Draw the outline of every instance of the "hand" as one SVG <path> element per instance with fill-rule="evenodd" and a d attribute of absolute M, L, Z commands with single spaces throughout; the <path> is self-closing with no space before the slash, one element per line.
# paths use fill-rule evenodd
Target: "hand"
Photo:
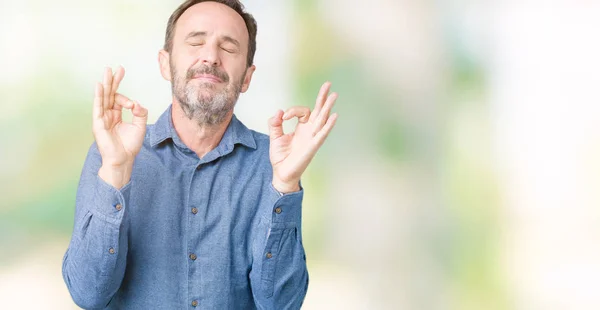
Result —
<path fill-rule="evenodd" d="M 120 66 L 113 76 L 111 68 L 105 68 L 103 83 L 96 83 L 93 111 L 93 132 L 95 140 L 102 158 L 102 165 L 98 173 L 102 179 L 116 188 L 120 188 L 129 182 L 135 156 L 139 153 L 144 140 L 148 111 L 137 102 L 135 102 L 120 94 L 116 93 L 120 83 L 124 76 L 124 69 Z M 122 108 L 131 109 L 133 116 L 131 123 L 124 123 L 122 117 Z"/>
<path fill-rule="evenodd" d="M 322 86 L 316 100 L 316 104 L 312 113 L 308 107 L 295 106 L 288 109 L 285 113 L 280 110 L 269 120 L 270 142 L 270 160 L 273 167 L 273 185 L 279 192 L 286 193 L 298 191 L 300 178 L 302 174 L 319 149 L 334 126 L 337 118 L 337 113 L 329 114 L 338 96 L 335 92 L 328 95 L 332 83 L 326 82 Z M 282 124 L 284 120 L 291 119 L 296 116 L 299 120 L 294 132 L 284 134 Z"/>

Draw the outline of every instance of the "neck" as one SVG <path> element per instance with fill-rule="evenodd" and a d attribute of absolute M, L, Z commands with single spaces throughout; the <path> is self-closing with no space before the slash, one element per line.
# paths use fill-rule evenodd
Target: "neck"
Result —
<path fill-rule="evenodd" d="M 212 150 L 217 147 L 223 136 L 233 116 L 233 109 L 228 115 L 223 123 L 211 126 L 207 125 L 198 124 L 194 119 L 190 119 L 186 116 L 179 103 L 174 98 L 172 106 L 172 119 L 173 125 L 178 136 L 187 147 L 192 150 L 201 158 Z"/>

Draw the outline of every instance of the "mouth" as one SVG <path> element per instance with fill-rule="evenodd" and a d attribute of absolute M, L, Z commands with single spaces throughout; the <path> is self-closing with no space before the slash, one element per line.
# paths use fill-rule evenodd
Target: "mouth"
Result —
<path fill-rule="evenodd" d="M 193 76 L 193 78 L 191 79 L 205 81 L 213 83 L 220 83 L 224 82 L 218 77 L 214 75 L 208 74 L 200 74 Z"/>

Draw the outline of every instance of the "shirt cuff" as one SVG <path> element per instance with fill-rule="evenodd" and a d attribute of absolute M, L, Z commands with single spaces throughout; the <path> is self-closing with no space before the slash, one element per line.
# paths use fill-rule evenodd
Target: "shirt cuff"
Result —
<path fill-rule="evenodd" d="M 129 200 L 131 189 L 131 179 L 126 185 L 120 189 L 117 189 L 103 180 L 98 176 L 96 176 L 95 196 L 93 202 L 90 206 L 92 213 L 102 215 L 109 221 L 113 220 L 117 223 L 120 222 L 123 217 L 125 209 Z"/>
<path fill-rule="evenodd" d="M 271 186 L 272 190 L 277 194 L 278 198 L 275 202 L 272 211 L 272 223 L 301 223 L 302 205 L 303 196 L 304 192 L 302 187 L 300 184 L 300 190 L 296 192 L 288 193 L 284 194 L 278 191 Z"/>

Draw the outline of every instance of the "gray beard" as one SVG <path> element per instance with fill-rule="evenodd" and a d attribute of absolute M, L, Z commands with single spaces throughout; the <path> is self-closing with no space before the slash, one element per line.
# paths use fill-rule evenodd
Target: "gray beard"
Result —
<path fill-rule="evenodd" d="M 207 126 L 212 127 L 223 123 L 228 115 L 234 108 L 240 94 L 242 85 L 242 81 L 232 84 L 228 84 L 226 88 L 214 94 L 202 94 L 206 90 L 211 90 L 215 88 L 213 83 L 203 83 L 199 88 L 189 84 L 190 81 L 185 78 L 181 78 L 174 72 L 175 79 L 172 85 L 172 92 L 180 104 L 184 113 L 188 119 L 193 120 L 201 127 Z"/>

